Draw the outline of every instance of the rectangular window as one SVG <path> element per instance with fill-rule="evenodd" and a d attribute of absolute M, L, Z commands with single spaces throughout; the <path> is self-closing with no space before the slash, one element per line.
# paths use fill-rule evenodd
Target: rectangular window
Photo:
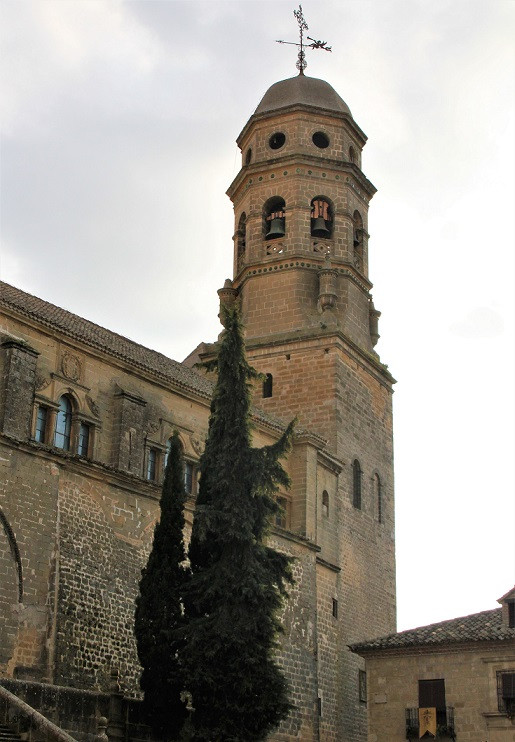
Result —
<path fill-rule="evenodd" d="M 148 451 L 147 458 L 146 479 L 149 481 L 155 481 L 156 473 L 156 459 L 157 457 L 155 449 L 150 448 Z"/>
<path fill-rule="evenodd" d="M 276 501 L 280 508 L 280 510 L 275 515 L 275 525 L 281 528 L 285 529 L 289 528 L 289 502 L 287 498 L 281 496 L 277 496 Z"/>
<path fill-rule="evenodd" d="M 445 693 L 445 683 L 444 679 L 434 679 L 430 680 L 419 680 L 419 708 L 436 708 L 437 716 L 437 725 L 441 725 L 445 726 L 447 723 Z"/>
<path fill-rule="evenodd" d="M 322 715 L 322 698 L 319 696 L 317 700 L 318 716 L 321 717 Z"/>
<path fill-rule="evenodd" d="M 359 698 L 360 702 L 365 703 L 367 702 L 367 688 L 366 675 L 366 671 L 362 670 L 359 670 Z"/>
<path fill-rule="evenodd" d="M 498 709 L 500 713 L 507 714 L 511 716 L 515 714 L 515 671 L 497 671 L 497 683 Z"/>
<path fill-rule="evenodd" d="M 184 465 L 184 482 L 185 490 L 187 494 L 194 494 L 194 465 L 190 462 L 186 461 Z"/>
<path fill-rule="evenodd" d="M 48 411 L 46 407 L 39 406 L 37 412 L 36 424 L 35 433 L 34 437 L 35 441 L 43 443 L 45 442 Z"/>
<path fill-rule="evenodd" d="M 81 423 L 79 428 L 78 451 L 77 451 L 80 456 L 87 457 L 89 451 L 90 429 L 89 424 Z"/>
<path fill-rule="evenodd" d="M 334 618 L 338 618 L 338 600 L 333 598 L 332 601 L 332 614 Z"/>

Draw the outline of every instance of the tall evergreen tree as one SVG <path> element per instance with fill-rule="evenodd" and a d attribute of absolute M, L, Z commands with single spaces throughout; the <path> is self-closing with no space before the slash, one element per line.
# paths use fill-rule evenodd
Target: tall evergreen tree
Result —
<path fill-rule="evenodd" d="M 201 476 L 189 554 L 192 576 L 187 588 L 185 602 L 186 613 L 185 686 L 192 696 L 192 739 L 204 742 L 250 742 L 264 740 L 290 710 L 287 684 L 276 662 L 277 636 L 281 629 L 277 614 L 286 594 L 287 583 L 292 581 L 289 558 L 267 546 L 265 540 L 270 520 L 279 509 L 274 496 L 278 485 L 287 487 L 290 480 L 278 460 L 290 449 L 293 422 L 276 444 L 260 449 L 252 448 L 250 429 L 250 381 L 258 376 L 246 360 L 241 323 L 237 309 L 222 308 L 224 330 L 216 363 L 218 378 L 212 401 L 208 438 L 200 463 Z"/>
<path fill-rule="evenodd" d="M 183 640 L 180 634 L 184 624 L 183 605 L 183 592 L 190 573 L 185 563 L 185 550 L 183 541 L 185 493 L 182 448 L 177 431 L 172 437 L 165 473 L 160 504 L 161 514 L 155 529 L 152 549 L 146 566 L 143 570 L 139 586 L 140 591 L 136 603 L 135 628 L 138 656 L 143 669 L 139 685 L 144 693 L 144 708 L 150 725 L 161 740 L 176 740 L 187 712 L 180 696 L 183 689 L 180 655 Z"/>

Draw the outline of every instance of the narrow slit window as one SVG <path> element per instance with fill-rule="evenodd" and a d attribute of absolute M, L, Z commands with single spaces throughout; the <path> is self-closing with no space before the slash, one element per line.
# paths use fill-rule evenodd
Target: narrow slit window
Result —
<path fill-rule="evenodd" d="M 362 472 L 361 467 L 359 461 L 355 459 L 352 466 L 353 470 L 353 506 L 357 509 L 361 509 L 361 494 Z"/>
<path fill-rule="evenodd" d="M 382 486 L 380 478 L 378 474 L 374 474 L 374 487 L 376 496 L 377 510 L 377 518 L 379 523 L 383 523 L 383 503 Z"/>
<path fill-rule="evenodd" d="M 269 398 L 273 396 L 273 377 L 271 373 L 267 373 L 265 379 L 263 383 L 263 392 L 262 394 L 263 398 Z"/>
<path fill-rule="evenodd" d="M 325 489 L 322 494 L 322 514 L 324 518 L 329 518 L 329 495 L 328 493 Z"/>

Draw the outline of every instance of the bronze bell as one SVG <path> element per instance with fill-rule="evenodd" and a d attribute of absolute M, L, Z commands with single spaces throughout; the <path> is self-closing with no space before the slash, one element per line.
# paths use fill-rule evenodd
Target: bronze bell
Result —
<path fill-rule="evenodd" d="M 272 239 L 282 237 L 285 235 L 284 222 L 284 218 L 275 217 L 271 220 L 270 225 L 270 229 L 266 235 L 266 239 Z"/>
<path fill-rule="evenodd" d="M 326 223 L 323 217 L 317 217 L 316 219 L 312 219 L 312 223 L 311 232 L 312 235 L 318 237 L 329 237 L 330 233 L 327 228 Z"/>

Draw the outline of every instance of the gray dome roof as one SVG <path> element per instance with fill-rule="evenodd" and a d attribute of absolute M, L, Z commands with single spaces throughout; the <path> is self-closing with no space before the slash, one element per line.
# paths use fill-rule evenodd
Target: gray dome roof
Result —
<path fill-rule="evenodd" d="M 352 115 L 347 105 L 330 84 L 322 80 L 301 75 L 280 81 L 271 86 L 267 91 L 256 109 L 255 114 L 268 113 L 291 105 L 302 104 L 317 107 L 344 114 Z"/>

